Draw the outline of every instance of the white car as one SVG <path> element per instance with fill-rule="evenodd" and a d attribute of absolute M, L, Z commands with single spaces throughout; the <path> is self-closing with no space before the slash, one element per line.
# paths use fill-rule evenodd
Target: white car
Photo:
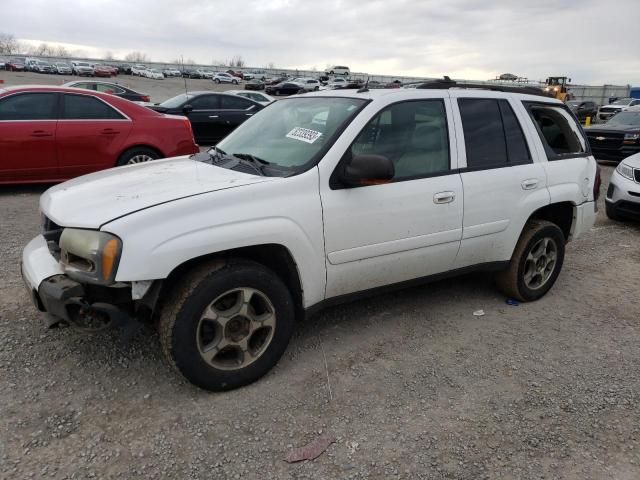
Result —
<path fill-rule="evenodd" d="M 213 81 L 218 84 L 223 83 L 239 84 L 242 79 L 238 77 L 233 76 L 225 72 L 218 72 L 211 77 Z"/>
<path fill-rule="evenodd" d="M 331 79 L 330 79 L 328 83 L 327 84 L 327 88 L 330 89 L 342 88 L 348 84 L 349 82 L 344 78 L 339 77 L 335 77 Z"/>
<path fill-rule="evenodd" d="M 622 160 L 618 165 L 611 177 L 605 200 L 606 212 L 607 216 L 613 220 L 620 220 L 626 218 L 640 220 L 640 152 Z M 640 138 L 640 134 L 637 134 L 637 138 Z"/>
<path fill-rule="evenodd" d="M 599 107 L 597 114 L 597 119 L 601 121 L 606 121 L 611 118 L 615 114 L 626 110 L 631 107 L 640 105 L 640 99 L 630 98 L 621 98 L 607 105 Z"/>
<path fill-rule="evenodd" d="M 267 105 L 277 100 L 273 97 L 264 93 L 248 90 L 228 90 L 223 93 L 238 95 L 255 101 L 264 105 Z"/>
<path fill-rule="evenodd" d="M 342 75 L 347 76 L 351 73 L 349 67 L 345 66 L 333 66 L 328 68 L 327 68 L 325 72 L 328 75 Z"/>
<path fill-rule="evenodd" d="M 315 79 L 303 77 L 296 77 L 291 82 L 298 84 L 308 92 L 314 91 L 318 91 L 323 86 L 321 82 Z"/>
<path fill-rule="evenodd" d="M 243 75 L 243 79 L 245 80 L 258 79 L 264 81 L 267 77 L 267 73 L 264 71 L 257 70 L 259 71 L 255 71 L 245 72 Z"/>
<path fill-rule="evenodd" d="M 164 68 L 166 69 L 162 70 L 162 74 L 166 77 L 181 77 L 182 73 L 179 69 L 175 68 Z"/>
<path fill-rule="evenodd" d="M 148 69 L 144 71 L 143 70 L 142 74 L 144 77 L 152 79 L 162 80 L 165 78 L 161 70 L 157 69 Z"/>
<path fill-rule="evenodd" d="M 209 390 L 231 389 L 256 381 L 273 367 L 284 352 L 299 318 L 327 306 L 376 291 L 471 271 L 496 271 L 498 287 L 509 297 L 522 301 L 533 301 L 548 293 L 562 270 L 566 243 L 590 230 L 595 220 L 600 173 L 579 123 L 563 103 L 547 97 L 476 89 L 325 91 L 281 99 L 252 116 L 208 152 L 97 172 L 52 187 L 41 196 L 42 232 L 24 247 L 21 272 L 36 307 L 51 317 L 86 329 L 120 325 L 137 320 L 157 325 L 162 348 L 170 364 L 194 384 Z"/>
<path fill-rule="evenodd" d="M 140 64 L 136 64 L 131 67 L 131 74 L 135 76 L 144 76 L 144 72 L 148 69 L 145 65 Z"/>
<path fill-rule="evenodd" d="M 72 61 L 71 63 L 72 69 L 72 74 L 80 76 L 94 76 L 94 70 L 88 62 Z"/>

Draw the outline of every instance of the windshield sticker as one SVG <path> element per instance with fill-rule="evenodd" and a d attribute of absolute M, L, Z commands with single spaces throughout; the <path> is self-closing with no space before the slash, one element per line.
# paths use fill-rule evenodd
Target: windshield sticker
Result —
<path fill-rule="evenodd" d="M 305 128 L 299 127 L 295 127 L 285 136 L 288 138 L 299 140 L 307 143 L 312 144 L 319 138 L 322 136 L 322 133 L 317 131 Z"/>

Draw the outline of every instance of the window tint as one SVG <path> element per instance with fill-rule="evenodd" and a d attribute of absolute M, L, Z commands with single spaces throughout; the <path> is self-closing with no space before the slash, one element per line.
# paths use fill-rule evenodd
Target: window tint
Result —
<path fill-rule="evenodd" d="M 53 93 L 27 93 L 13 95 L 0 100 L 0 120 L 45 120 L 56 119 L 56 111 L 57 95 Z"/>
<path fill-rule="evenodd" d="M 119 87 L 114 85 L 104 84 L 97 84 L 97 90 L 100 92 L 105 93 L 116 94 L 121 94 L 125 92 L 122 88 Z"/>
<path fill-rule="evenodd" d="M 108 120 L 123 119 L 124 117 L 115 110 L 100 100 L 92 96 L 76 95 L 67 95 L 64 95 L 64 102 L 63 119 L 70 119 Z"/>
<path fill-rule="evenodd" d="M 557 159 L 567 155 L 581 154 L 587 152 L 587 143 L 581 128 L 574 118 L 572 114 L 563 106 L 525 102 L 525 103 L 535 124 L 549 160 Z"/>
<path fill-rule="evenodd" d="M 517 164 L 530 163 L 531 157 L 525 138 L 518 120 L 507 100 L 499 100 L 499 105 L 502 118 L 507 149 L 508 160 L 509 164 Z"/>
<path fill-rule="evenodd" d="M 254 103 L 247 99 L 236 96 L 226 95 L 221 97 L 221 109 L 238 109 L 245 110 L 255 105 Z"/>
<path fill-rule="evenodd" d="M 500 110 L 497 99 L 460 98 L 458 102 L 463 126 L 467 160 L 467 168 L 482 168 L 506 166 L 508 162 L 506 143 Z"/>
<path fill-rule="evenodd" d="M 74 89 L 75 88 L 78 88 L 90 90 L 95 90 L 95 84 L 85 83 L 77 83 L 72 85 Z"/>
<path fill-rule="evenodd" d="M 220 104 L 218 95 L 201 95 L 203 96 L 196 97 L 190 100 L 189 103 L 195 109 L 203 110 L 208 109 L 218 109 Z"/>
<path fill-rule="evenodd" d="M 395 170 L 395 179 L 409 179 L 449 171 L 449 146 L 445 107 L 442 100 L 425 100 L 399 103 L 388 107 L 375 116 L 363 130 L 351 147 L 351 155 L 370 154 L 387 156 L 394 164 Z"/>
<path fill-rule="evenodd" d="M 496 99 L 486 99 L 464 98 L 458 100 L 464 131 L 467 160 L 467 167 L 472 169 L 491 168 L 527 163 L 531 162 L 531 155 L 519 122 L 508 101 Z"/>

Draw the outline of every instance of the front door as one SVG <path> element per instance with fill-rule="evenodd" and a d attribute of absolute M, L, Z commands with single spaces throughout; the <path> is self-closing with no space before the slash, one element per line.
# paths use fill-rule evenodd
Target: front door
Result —
<path fill-rule="evenodd" d="M 197 142 L 203 144 L 210 144 L 218 139 L 223 137 L 224 126 L 219 112 L 220 104 L 220 95 L 214 94 L 203 94 L 191 99 L 189 103 L 193 109 L 186 114 L 191 123 L 193 132 Z"/>
<path fill-rule="evenodd" d="M 24 182 L 42 180 L 55 180 L 59 178 L 56 154 L 56 138 L 58 93 L 29 92 L 11 95 L 0 99 L 0 182 Z"/>
<path fill-rule="evenodd" d="M 394 179 L 388 183 L 349 188 L 342 187 L 323 178 L 321 188 L 327 260 L 327 297 L 332 297 L 426 276 L 449 270 L 454 262 L 462 235 L 463 194 L 461 180 L 457 170 L 457 158 L 454 140 L 450 134 L 453 130 L 448 99 L 434 98 L 392 104 L 373 116 L 346 152 L 337 169 L 350 157 L 357 155 L 383 155 L 392 160 L 395 168 Z"/>
<path fill-rule="evenodd" d="M 70 178 L 106 168 L 114 167 L 123 148 L 124 143 L 132 127 L 132 121 L 102 100 L 90 94 L 64 94 L 63 99 L 61 117 L 58 128 L 57 139 L 57 149 L 61 175 L 65 178 Z"/>

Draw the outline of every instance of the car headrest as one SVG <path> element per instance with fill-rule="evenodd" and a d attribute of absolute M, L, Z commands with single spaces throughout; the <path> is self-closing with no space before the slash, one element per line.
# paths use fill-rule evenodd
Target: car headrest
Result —
<path fill-rule="evenodd" d="M 412 139 L 412 147 L 419 150 L 436 151 L 442 149 L 443 136 L 440 128 L 430 125 L 421 125 L 416 127 Z"/>

